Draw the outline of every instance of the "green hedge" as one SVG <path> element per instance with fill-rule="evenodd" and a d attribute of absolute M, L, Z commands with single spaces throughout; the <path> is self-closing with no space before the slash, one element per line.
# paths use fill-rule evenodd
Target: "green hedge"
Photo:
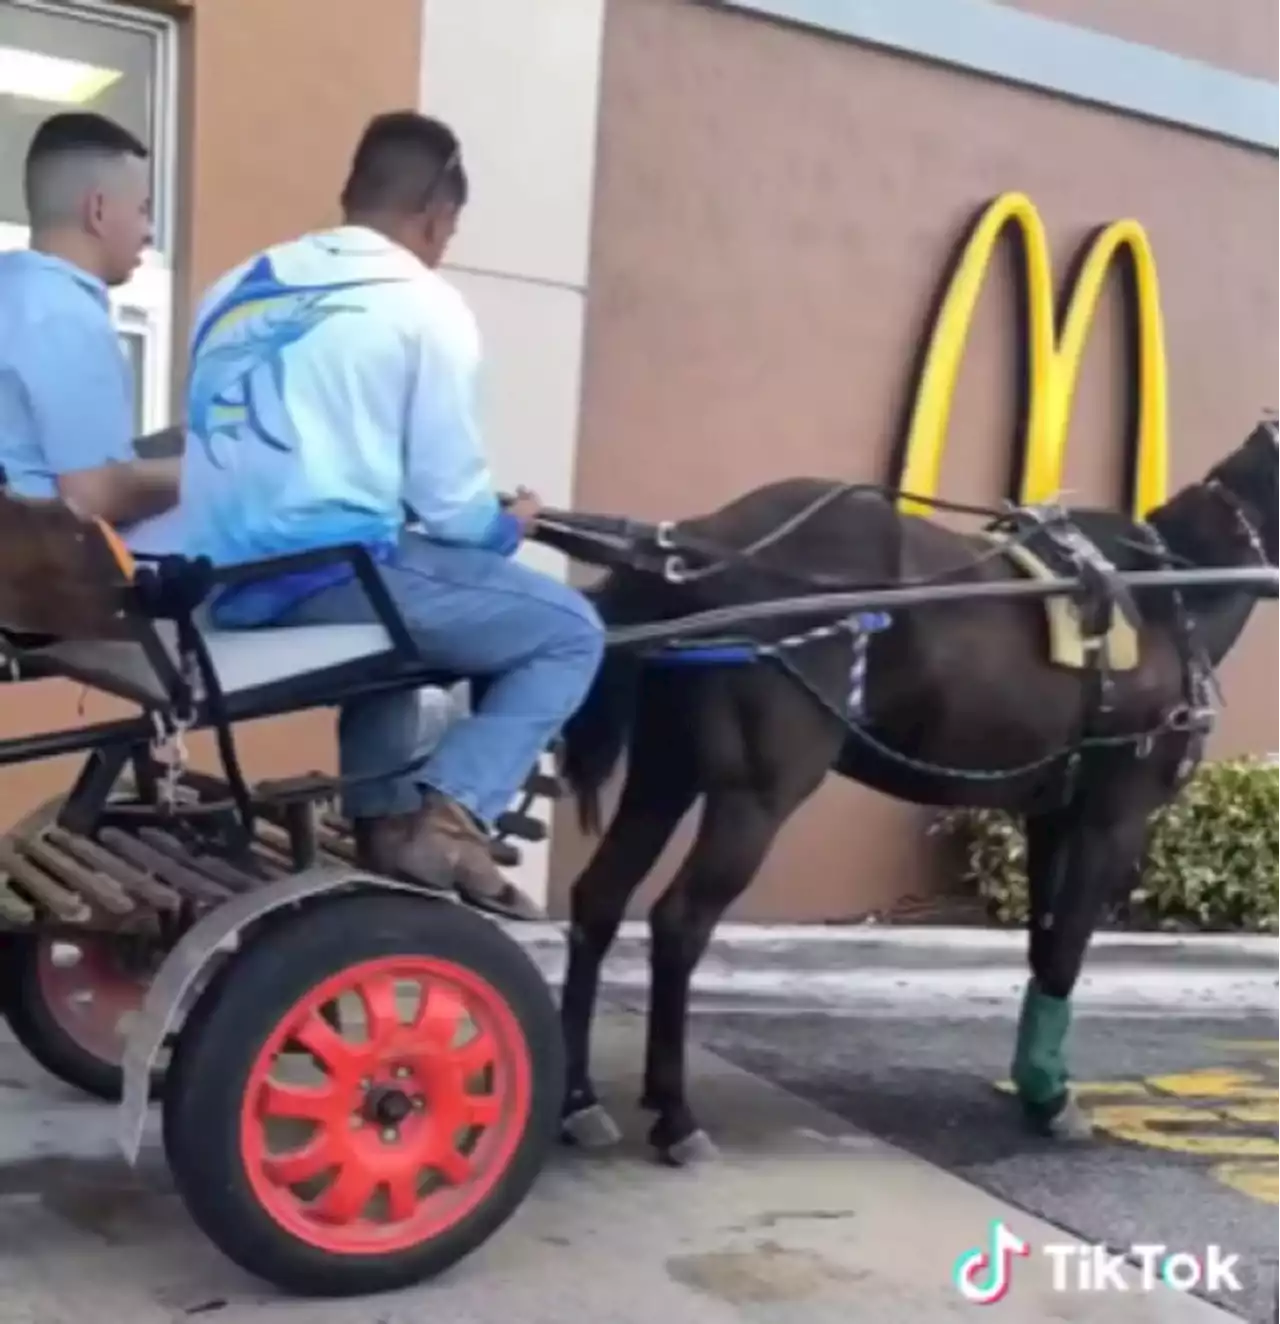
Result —
<path fill-rule="evenodd" d="M 1175 801 L 1155 815 L 1142 871 L 1129 898 L 1118 900 L 1105 922 L 1139 928 L 1186 930 L 1276 932 L 1280 827 L 1280 770 L 1273 761 L 1245 758 L 1201 765 Z M 990 918 L 997 923 L 1018 924 L 1026 919 L 1025 841 L 1020 822 L 1003 812 L 959 810 L 942 815 L 936 826 L 958 852 L 963 883 L 986 901 Z"/>

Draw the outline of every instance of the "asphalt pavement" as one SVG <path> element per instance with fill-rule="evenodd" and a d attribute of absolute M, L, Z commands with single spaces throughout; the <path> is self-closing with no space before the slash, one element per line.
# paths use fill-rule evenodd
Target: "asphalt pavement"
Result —
<path fill-rule="evenodd" d="M 1083 1105 L 1099 1129 L 1094 1141 L 1068 1150 L 1028 1134 L 1006 1089 L 1016 1018 L 1026 978 L 1025 935 L 1019 932 L 931 927 L 722 925 L 694 978 L 691 1034 L 713 1053 L 1089 1242 L 1117 1251 L 1152 1243 L 1204 1258 L 1210 1245 L 1239 1256 L 1241 1290 L 1201 1290 L 1201 1296 L 1255 1324 L 1277 1322 L 1277 942 L 1265 935 L 1099 934 L 1077 987 L 1069 1058 Z M 649 979 L 646 925 L 626 924 L 605 965 L 606 988 L 614 1004 L 643 1012 Z M 563 936 L 550 928 L 530 941 L 548 978 L 556 983 L 563 970 Z"/>
<path fill-rule="evenodd" d="M 1006 1090 L 1016 1017 L 1026 977 L 1025 936 L 1019 932 L 887 926 L 721 926 L 695 977 L 691 1033 L 715 1054 L 1091 1243 L 1119 1250 L 1151 1242 L 1203 1257 L 1211 1244 L 1239 1257 L 1241 1290 L 1202 1291 L 1203 1297 L 1255 1324 L 1277 1324 L 1277 945 L 1274 936 L 1099 934 L 1078 985 L 1069 1059 L 1083 1105 L 1099 1129 L 1093 1142 L 1069 1149 L 1028 1135 Z M 604 968 L 610 997 L 619 1005 L 642 1012 L 648 983 L 647 934 L 643 921 L 626 925 Z M 550 930 L 533 942 L 547 977 L 556 982 L 563 968 L 563 938 Z"/>
<path fill-rule="evenodd" d="M 1147 1242 L 1201 1255 L 1211 1242 L 1240 1257 L 1242 1291 L 1203 1294 L 1254 1324 L 1271 1324 L 1277 1317 L 1277 1023 L 1274 1016 L 1220 1014 L 1205 1018 L 1177 1014 L 1136 1016 L 1097 1010 L 1081 1015 L 1073 1029 L 1070 1058 L 1083 1103 L 1100 1129 L 1092 1142 L 1068 1148 L 1035 1138 L 1022 1127 L 1005 1089 L 1014 1030 L 1011 1009 L 960 1005 L 954 1013 L 911 1017 L 867 1016 L 826 999 L 821 1007 L 750 997 L 704 995 L 696 1001 L 693 1036 L 712 1052 L 1082 1238 L 1116 1250 Z"/>

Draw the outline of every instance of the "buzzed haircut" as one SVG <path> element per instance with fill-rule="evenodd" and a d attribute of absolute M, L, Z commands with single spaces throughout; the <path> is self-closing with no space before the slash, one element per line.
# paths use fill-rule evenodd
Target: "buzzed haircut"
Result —
<path fill-rule="evenodd" d="M 103 167 L 127 157 L 147 160 L 148 150 L 132 133 L 108 118 L 89 112 L 70 112 L 52 116 L 43 122 L 30 143 L 25 161 L 24 180 L 25 199 L 32 228 L 39 229 L 74 222 L 85 191 L 99 181 Z"/>
<path fill-rule="evenodd" d="M 347 213 L 386 212 L 410 216 L 440 202 L 459 208 L 467 202 L 468 180 L 462 163 L 460 143 L 451 129 L 439 120 L 410 110 L 384 113 L 370 120 L 357 146 L 348 178 L 341 195 L 341 204 Z"/>

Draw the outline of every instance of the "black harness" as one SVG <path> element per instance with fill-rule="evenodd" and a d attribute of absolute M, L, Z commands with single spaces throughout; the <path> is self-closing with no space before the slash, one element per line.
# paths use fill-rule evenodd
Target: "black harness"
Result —
<path fill-rule="evenodd" d="M 1100 721 L 1113 711 L 1114 681 L 1105 640 L 1118 611 L 1137 629 L 1143 618 L 1123 574 L 1059 507 L 1049 505 L 998 510 L 914 496 L 867 483 L 835 486 L 763 536 L 742 548 L 726 548 L 671 521 L 652 524 L 625 518 L 549 511 L 539 518 L 538 539 L 588 562 L 653 574 L 672 584 L 695 583 L 740 567 L 814 591 L 939 586 L 986 559 L 1004 557 L 1009 544 L 1022 544 L 1060 576 L 1077 581 L 1073 597 L 1088 658 L 1086 690 L 1074 739 L 1047 757 L 1017 767 L 988 771 L 947 767 L 916 759 L 885 746 L 862 723 L 870 636 L 892 624 L 887 612 L 859 612 L 768 642 L 735 635 L 686 643 L 661 639 L 661 623 L 620 632 L 649 636 L 659 645 L 645 655 L 651 665 L 737 665 L 767 662 L 781 667 L 847 728 L 851 738 L 901 766 L 931 777 L 969 781 L 1009 781 L 1062 764 L 1061 803 L 1073 798 L 1085 753 L 1096 747 L 1130 747 L 1138 758 L 1148 757 L 1160 739 L 1174 735 L 1190 737 L 1177 775 L 1180 786 L 1199 763 L 1216 715 L 1217 686 L 1211 660 L 1197 638 L 1180 590 L 1169 588 L 1182 681 L 1182 697 L 1151 730 L 1117 736 L 1099 734 Z M 759 556 L 826 509 L 854 494 L 873 494 L 890 503 L 906 495 L 942 510 L 986 516 L 988 531 L 1002 533 L 1005 543 L 962 566 L 931 578 L 880 586 L 760 564 Z M 797 658 L 807 646 L 843 634 L 849 638 L 848 690 L 836 701 L 806 676 Z M 1215 479 L 1205 485 L 1230 506 L 1260 565 L 1269 566 L 1261 538 L 1235 494 Z M 1179 560 L 1151 525 L 1141 524 L 1142 549 L 1159 569 L 1176 570 Z"/>

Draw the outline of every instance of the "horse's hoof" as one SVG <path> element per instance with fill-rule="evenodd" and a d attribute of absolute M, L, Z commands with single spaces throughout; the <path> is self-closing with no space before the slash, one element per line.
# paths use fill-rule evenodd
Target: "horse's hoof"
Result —
<path fill-rule="evenodd" d="M 1089 1141 L 1093 1136 L 1094 1129 L 1085 1112 L 1073 1097 L 1069 1097 L 1058 1113 L 1046 1123 L 1045 1134 L 1052 1139 L 1075 1142 Z"/>
<path fill-rule="evenodd" d="M 1063 1142 L 1082 1142 L 1093 1138 L 1093 1128 L 1084 1111 L 1074 1097 L 1069 1094 L 1056 1106 L 1023 1104 L 1024 1117 L 1033 1132 L 1043 1138 Z"/>
<path fill-rule="evenodd" d="M 686 1137 L 671 1144 L 658 1147 L 658 1156 L 666 1165 L 681 1168 L 714 1161 L 719 1158 L 719 1151 L 705 1131 L 698 1129 Z"/>
<path fill-rule="evenodd" d="M 563 1142 L 588 1150 L 600 1150 L 617 1145 L 622 1139 L 622 1132 L 607 1111 L 600 1104 L 595 1103 L 563 1117 L 561 1121 L 561 1137 Z"/>

